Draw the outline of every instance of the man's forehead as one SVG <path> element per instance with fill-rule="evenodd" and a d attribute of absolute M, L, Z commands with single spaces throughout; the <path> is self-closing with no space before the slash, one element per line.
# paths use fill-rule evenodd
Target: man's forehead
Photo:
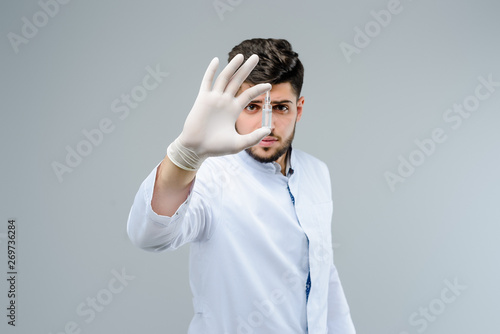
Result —
<path fill-rule="evenodd" d="M 286 97 L 287 98 L 294 97 L 292 98 L 297 99 L 290 83 L 288 82 L 283 82 L 285 83 L 274 84 L 272 87 L 271 92 L 273 93 L 277 93 L 281 96 L 277 97 L 280 100 Z M 251 83 L 247 82 L 243 82 L 239 89 L 237 93 L 237 95 L 241 94 L 243 91 L 255 85 Z M 263 97 L 266 94 L 262 94 Z"/>

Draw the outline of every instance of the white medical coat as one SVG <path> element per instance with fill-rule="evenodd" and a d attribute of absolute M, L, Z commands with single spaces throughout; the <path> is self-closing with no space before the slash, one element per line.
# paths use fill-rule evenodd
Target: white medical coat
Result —
<path fill-rule="evenodd" d="M 281 175 L 279 163 L 259 163 L 243 151 L 237 154 L 206 159 L 198 172 L 187 199 L 172 217 L 158 215 L 150 208 L 156 173 L 155 168 L 140 187 L 130 212 L 127 229 L 131 241 L 140 248 L 152 251 L 174 250 L 186 243 L 190 243 L 190 278 L 195 314 L 190 324 L 188 334 L 266 334 L 319 333 L 351 334 L 355 333 L 348 305 L 333 260 L 331 233 L 332 202 L 329 173 L 326 165 L 317 159 L 294 148 L 290 155 L 288 176 Z M 306 303 L 305 285 L 310 271 L 311 287 L 309 297 Z"/>

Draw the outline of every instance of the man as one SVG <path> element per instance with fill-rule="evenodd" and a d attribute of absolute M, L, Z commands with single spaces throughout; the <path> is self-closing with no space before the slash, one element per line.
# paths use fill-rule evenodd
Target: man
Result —
<path fill-rule="evenodd" d="M 210 63 L 203 78 L 198 96 L 179 136 L 168 148 L 166 157 L 141 185 L 132 207 L 128 223 L 128 234 L 135 245 L 150 251 L 174 250 L 190 241 L 190 276 L 195 314 L 188 329 L 190 334 L 237 334 L 261 333 L 265 334 L 322 333 L 350 334 L 355 332 L 346 300 L 333 260 L 331 237 L 332 206 L 329 173 L 325 164 L 310 155 L 291 147 L 296 123 L 303 113 L 304 97 L 300 96 L 304 69 L 298 57 L 286 40 L 272 39 L 245 40 L 229 53 L 229 63 L 211 85 L 218 65 L 217 57 Z M 273 122 L 270 128 L 260 127 L 265 93 L 270 90 Z"/>

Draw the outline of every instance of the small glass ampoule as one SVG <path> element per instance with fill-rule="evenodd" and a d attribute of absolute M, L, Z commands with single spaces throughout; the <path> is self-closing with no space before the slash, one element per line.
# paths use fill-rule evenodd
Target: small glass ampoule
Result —
<path fill-rule="evenodd" d="M 267 90 L 262 112 L 262 127 L 272 128 L 272 124 L 272 109 L 270 96 L 270 92 L 268 91 Z"/>

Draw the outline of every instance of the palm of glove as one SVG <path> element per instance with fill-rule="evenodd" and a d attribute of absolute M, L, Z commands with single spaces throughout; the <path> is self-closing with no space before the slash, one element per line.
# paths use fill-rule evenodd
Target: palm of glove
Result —
<path fill-rule="evenodd" d="M 191 150 L 201 159 L 211 156 L 217 156 L 236 153 L 248 147 L 255 145 L 271 131 L 267 128 L 260 128 L 249 134 L 243 135 L 238 134 L 235 128 L 235 123 L 243 108 L 252 100 L 272 87 L 268 84 L 258 84 L 235 96 L 243 82 L 258 62 L 258 57 L 253 55 L 242 65 L 243 55 L 237 55 L 233 59 L 220 74 L 212 87 L 213 78 L 218 65 L 218 59 L 214 58 L 208 67 L 203 79 L 198 96 L 185 122 L 183 130 L 178 139 L 182 145 Z"/>

